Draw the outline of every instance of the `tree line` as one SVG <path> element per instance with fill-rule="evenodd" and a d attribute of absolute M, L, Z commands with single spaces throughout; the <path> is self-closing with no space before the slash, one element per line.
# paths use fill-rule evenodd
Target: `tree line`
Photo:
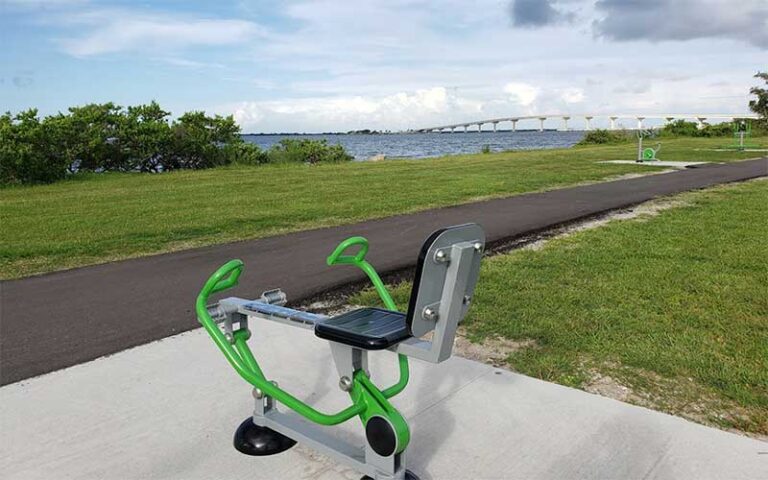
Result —
<path fill-rule="evenodd" d="M 0 116 L 0 184 L 13 184 L 51 183 L 77 172 L 164 172 L 182 169 L 199 169 L 234 164 L 260 164 L 274 162 L 322 162 L 347 161 L 352 159 L 340 145 L 329 145 L 324 141 L 301 139 L 286 139 L 267 151 L 262 151 L 258 146 L 244 141 L 240 135 L 240 128 L 231 116 L 210 116 L 198 111 L 188 112 L 173 120 L 155 101 L 145 105 L 122 107 L 110 102 L 69 108 L 67 112 L 40 118 L 36 109 L 30 109 L 14 115 L 8 112 Z"/>

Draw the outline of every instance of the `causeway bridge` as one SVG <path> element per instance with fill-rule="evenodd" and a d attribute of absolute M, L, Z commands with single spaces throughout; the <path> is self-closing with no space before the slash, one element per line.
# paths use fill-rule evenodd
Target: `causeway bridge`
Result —
<path fill-rule="evenodd" d="M 512 131 L 516 131 L 518 122 L 523 121 L 538 121 L 538 131 L 544 131 L 546 121 L 551 120 L 559 121 L 563 130 L 569 130 L 569 121 L 583 120 L 584 124 L 584 130 L 592 130 L 592 121 L 599 118 L 608 119 L 611 131 L 616 129 L 616 121 L 620 119 L 630 119 L 637 122 L 637 129 L 642 129 L 644 121 L 649 119 L 662 120 L 666 123 L 682 119 L 696 121 L 701 129 L 707 120 L 715 120 L 732 121 L 736 119 L 755 119 L 760 118 L 755 114 L 716 114 L 694 113 L 692 114 L 562 114 L 517 116 L 496 118 L 410 130 L 414 133 L 443 132 L 448 131 L 452 133 L 459 129 L 466 133 L 471 131 L 482 132 L 484 125 L 492 125 L 492 131 L 496 132 L 499 124 L 510 122 L 512 127 Z"/>

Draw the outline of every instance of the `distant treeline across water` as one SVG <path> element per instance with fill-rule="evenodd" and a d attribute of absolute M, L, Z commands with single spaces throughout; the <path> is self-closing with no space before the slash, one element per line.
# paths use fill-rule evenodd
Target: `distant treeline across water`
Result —
<path fill-rule="evenodd" d="M 459 154 L 478 153 L 486 146 L 492 151 L 496 151 L 570 147 L 580 141 L 585 132 L 580 131 L 516 131 L 499 131 L 495 132 L 386 134 L 308 134 L 304 135 L 264 134 L 244 134 L 243 139 L 259 146 L 263 149 L 268 149 L 274 144 L 285 138 L 294 138 L 325 139 L 330 144 L 341 144 L 347 152 L 360 161 L 383 154 L 387 158 L 420 158 Z"/>

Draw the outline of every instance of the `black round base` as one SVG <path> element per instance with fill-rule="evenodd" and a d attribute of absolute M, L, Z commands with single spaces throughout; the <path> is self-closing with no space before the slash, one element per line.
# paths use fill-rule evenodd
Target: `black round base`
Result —
<path fill-rule="evenodd" d="M 254 424 L 251 416 L 241 423 L 234 435 L 234 448 L 243 454 L 255 456 L 265 456 L 277 454 L 287 450 L 294 446 L 297 442 L 282 434 L 266 427 L 262 427 Z"/>
<path fill-rule="evenodd" d="M 405 475 L 405 480 L 420 480 L 420 478 L 410 470 L 406 470 Z M 373 480 L 372 477 L 366 475 L 361 478 L 361 480 Z"/>

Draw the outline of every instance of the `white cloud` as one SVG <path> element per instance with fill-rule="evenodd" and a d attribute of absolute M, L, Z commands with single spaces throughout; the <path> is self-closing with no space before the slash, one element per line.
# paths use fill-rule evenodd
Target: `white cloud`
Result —
<path fill-rule="evenodd" d="M 255 23 L 234 19 L 183 18 L 184 17 L 111 10 L 101 10 L 68 15 L 64 21 L 87 32 L 79 37 L 60 39 L 60 44 L 64 51 L 73 55 L 82 57 L 128 51 L 151 53 L 180 50 L 191 47 L 208 46 L 220 46 L 244 43 L 263 32 Z"/>
<path fill-rule="evenodd" d="M 524 106 L 530 106 L 537 98 L 540 92 L 540 88 L 524 83 L 516 82 L 506 83 L 503 89 L 509 96 L 510 100 L 514 103 Z"/>
<path fill-rule="evenodd" d="M 584 91 L 580 88 L 573 87 L 569 87 L 562 90 L 560 97 L 566 104 L 580 103 L 585 100 L 585 96 Z"/>
<path fill-rule="evenodd" d="M 302 131 L 313 132 L 328 131 L 330 126 L 339 131 L 367 128 L 403 130 L 441 123 L 449 123 L 467 115 L 476 116 L 482 111 L 483 103 L 459 96 L 444 87 L 434 87 L 413 92 L 401 92 L 381 97 L 365 96 L 288 99 L 290 100 L 241 102 L 216 108 L 217 112 L 234 115 L 244 131 L 257 131 L 274 132 L 295 130 L 294 125 L 302 125 Z"/>

